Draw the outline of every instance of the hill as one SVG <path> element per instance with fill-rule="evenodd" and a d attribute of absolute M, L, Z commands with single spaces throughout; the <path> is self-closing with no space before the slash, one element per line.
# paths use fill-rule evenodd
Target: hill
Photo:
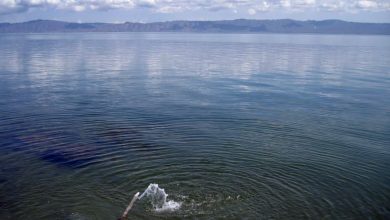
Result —
<path fill-rule="evenodd" d="M 261 33 L 304 33 L 327 34 L 371 34 L 390 35 L 390 23 L 366 23 L 350 22 L 339 20 L 330 20 L 316 21 L 312 20 L 304 21 L 300 21 L 288 19 L 272 20 L 257 20 L 239 19 L 237 20 L 207 21 L 174 21 L 147 23 L 136 23 L 128 22 L 119 24 L 105 23 L 77 23 L 49 20 L 37 20 L 19 23 L 0 23 L 0 33 L 32 33 L 55 32 L 208 32 Z"/>

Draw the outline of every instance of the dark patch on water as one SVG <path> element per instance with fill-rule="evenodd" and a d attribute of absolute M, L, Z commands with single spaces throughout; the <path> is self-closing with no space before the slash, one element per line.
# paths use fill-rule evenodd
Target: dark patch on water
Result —
<path fill-rule="evenodd" d="M 148 139 L 148 141 L 145 140 L 147 139 L 141 130 L 147 128 L 140 128 L 125 126 L 110 125 L 109 126 L 110 122 L 106 122 L 103 124 L 99 124 L 94 127 L 94 130 L 88 131 L 93 134 L 96 138 L 97 142 L 104 145 L 116 146 L 121 145 L 134 146 L 151 149 L 152 148 L 159 148 L 163 145 L 153 143 L 153 140 Z"/>
<path fill-rule="evenodd" d="M 8 180 L 4 179 L 6 178 L 0 177 L 0 184 L 2 184 L 6 182 Z"/>
<path fill-rule="evenodd" d="M 72 153 L 55 150 L 50 149 L 45 151 L 40 155 L 40 159 L 56 164 L 67 167 L 72 168 L 81 168 L 87 166 L 88 162 L 92 161 L 95 158 L 91 157 L 85 158 L 81 157 L 77 157 L 77 155 L 74 155 L 70 154 Z"/>
<path fill-rule="evenodd" d="M 28 134 L 24 134 L 14 138 L 14 142 L 17 142 L 20 149 L 27 150 L 32 150 L 34 155 L 35 155 L 42 160 L 70 168 L 79 168 L 87 166 L 89 162 L 96 158 L 95 152 L 96 148 L 88 145 L 82 144 L 78 144 L 79 139 L 71 134 L 63 134 L 60 136 L 42 131 L 36 133 Z M 15 151 L 16 146 L 11 148 Z"/>
<path fill-rule="evenodd" d="M 145 140 L 145 138 L 142 132 L 132 127 L 124 127 L 113 125 L 110 126 L 106 123 L 98 126 L 93 130 L 82 130 L 84 140 L 86 138 L 92 141 L 93 145 L 87 145 L 79 143 L 80 137 L 71 133 L 64 133 L 59 136 L 56 134 L 45 131 L 36 132 L 29 134 L 25 134 L 10 136 L 4 139 L 6 144 L 10 146 L 12 151 L 23 150 L 32 150 L 35 155 L 41 160 L 55 164 L 59 166 L 75 169 L 86 167 L 99 158 L 101 153 L 111 151 L 118 147 L 125 146 L 134 147 L 139 151 L 154 149 L 161 149 L 161 146 Z"/>
<path fill-rule="evenodd" d="M 22 140 L 21 140 L 15 135 L 2 135 L 0 138 L 2 142 L 1 146 L 0 144 L 0 149 L 3 150 L 7 149 L 8 150 L 14 151 L 18 151 L 22 149 L 24 145 Z"/>

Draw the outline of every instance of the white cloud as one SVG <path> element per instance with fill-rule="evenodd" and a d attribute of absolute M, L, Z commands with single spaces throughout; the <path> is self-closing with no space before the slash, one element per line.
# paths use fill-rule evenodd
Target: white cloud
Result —
<path fill-rule="evenodd" d="M 331 11 L 337 11 L 344 7 L 344 2 L 342 1 L 326 1 L 328 2 L 323 2 L 319 7 L 324 10 Z"/>
<path fill-rule="evenodd" d="M 171 13 L 187 11 L 208 10 L 208 11 L 229 10 L 233 12 L 242 10 L 246 10 L 250 14 L 254 14 L 258 12 L 277 10 L 304 10 L 308 9 L 325 10 L 333 11 L 338 10 L 345 11 L 368 10 L 375 11 L 379 10 L 386 11 L 390 11 L 390 0 L 0 0 L 0 14 L 14 13 L 26 11 L 32 8 L 47 8 L 61 10 L 71 10 L 75 11 L 96 10 L 122 9 L 147 8 L 156 12 L 163 13 Z"/>
<path fill-rule="evenodd" d="M 158 7 L 157 12 L 162 13 L 173 13 L 183 11 L 183 8 L 178 6 L 164 6 L 159 8 Z"/>
<path fill-rule="evenodd" d="M 284 8 L 290 8 L 291 6 L 291 1 L 289 0 L 281 0 L 280 3 L 280 5 Z"/>
<path fill-rule="evenodd" d="M 272 4 L 266 1 L 262 1 L 261 3 L 257 5 L 256 9 L 258 10 L 256 11 L 269 11 L 273 6 Z"/>
<path fill-rule="evenodd" d="M 378 6 L 377 2 L 368 0 L 360 0 L 362 1 L 358 1 L 358 5 L 360 8 L 367 9 L 373 9 L 378 7 Z"/>
<path fill-rule="evenodd" d="M 248 14 L 253 15 L 257 14 L 256 13 L 256 10 L 252 8 L 248 9 Z"/>

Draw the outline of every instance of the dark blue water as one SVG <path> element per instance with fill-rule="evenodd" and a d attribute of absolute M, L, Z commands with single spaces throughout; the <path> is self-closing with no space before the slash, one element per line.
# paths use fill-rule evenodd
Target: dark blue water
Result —
<path fill-rule="evenodd" d="M 178 210 L 156 211 L 147 199 L 137 201 L 130 213 L 131 219 L 390 219 L 390 38 L 386 36 L 279 35 L 235 34 L 112 33 L 83 33 L 79 34 L 0 34 L 0 219 L 115 219 L 121 215 L 134 193 L 143 190 L 151 183 L 157 183 L 169 194 L 168 198 L 182 204 Z"/>

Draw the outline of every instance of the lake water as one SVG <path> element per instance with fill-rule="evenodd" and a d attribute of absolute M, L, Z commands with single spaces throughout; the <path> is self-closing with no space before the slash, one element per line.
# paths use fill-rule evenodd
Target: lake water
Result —
<path fill-rule="evenodd" d="M 150 183 L 156 183 L 169 194 L 168 198 L 181 206 L 174 210 L 156 211 L 148 199 L 138 200 L 130 212 L 130 219 L 381 219 L 390 218 L 390 36 L 376 36 L 236 34 L 136 33 L 62 33 L 56 34 L 0 34 L 0 219 L 92 219 L 113 220 L 120 216 L 135 193 L 144 191 Z"/>

